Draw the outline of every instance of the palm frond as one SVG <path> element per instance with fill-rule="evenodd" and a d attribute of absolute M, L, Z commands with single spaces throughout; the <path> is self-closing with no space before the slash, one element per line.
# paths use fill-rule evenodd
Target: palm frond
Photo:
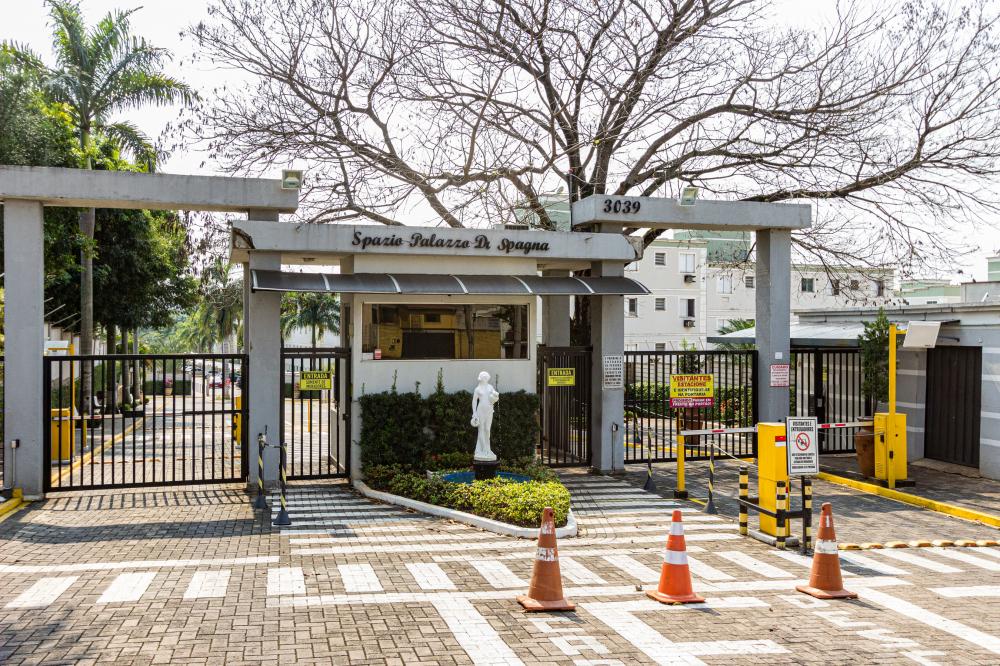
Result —
<path fill-rule="evenodd" d="M 145 164 L 150 171 L 154 169 L 157 162 L 158 154 L 151 142 L 134 124 L 126 121 L 101 126 L 100 129 L 108 140 L 114 144 L 121 151 L 132 155 L 136 161 Z"/>
<path fill-rule="evenodd" d="M 196 94 L 188 85 L 177 79 L 156 72 L 140 71 L 125 71 L 118 76 L 113 88 L 107 90 L 104 95 L 106 103 L 100 107 L 101 114 L 148 105 L 160 106 L 178 103 L 190 103 L 196 99 Z"/>

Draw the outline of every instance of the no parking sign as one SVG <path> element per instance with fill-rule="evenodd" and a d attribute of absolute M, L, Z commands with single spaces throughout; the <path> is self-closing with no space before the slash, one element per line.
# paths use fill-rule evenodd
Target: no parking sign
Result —
<path fill-rule="evenodd" d="M 788 473 L 790 477 L 795 476 L 814 475 L 819 473 L 819 452 L 817 419 L 813 417 L 789 417 L 786 422 Z"/>

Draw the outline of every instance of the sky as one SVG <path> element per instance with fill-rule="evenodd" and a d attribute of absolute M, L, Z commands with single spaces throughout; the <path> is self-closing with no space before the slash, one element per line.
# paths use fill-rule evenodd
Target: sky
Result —
<path fill-rule="evenodd" d="M 226 80 L 227 74 L 204 63 L 192 64 L 190 56 L 196 47 L 192 40 L 180 34 L 189 26 L 207 18 L 206 0 L 83 0 L 82 5 L 89 23 L 97 20 L 111 10 L 142 8 L 132 16 L 134 31 L 154 44 L 171 50 L 176 57 L 167 69 L 169 73 L 182 79 L 203 93 Z M 29 47 L 47 61 L 51 61 L 51 41 L 47 10 L 44 0 L 0 0 L 0 41 L 9 40 Z M 944 273 L 936 277 L 946 277 L 956 281 L 966 281 L 970 275 L 980 280 L 986 280 L 985 257 L 1000 254 L 1000 220 L 987 227 L 963 229 L 959 234 L 963 239 L 976 238 L 981 250 L 962 260 L 964 274 Z M 772 0 L 776 21 L 806 26 L 833 15 L 836 0 Z M 224 174 L 201 153 L 195 150 L 176 151 L 161 168 L 163 172 L 212 175 Z M 179 109 L 150 107 L 131 117 L 147 135 L 157 140 L 168 124 L 177 119 Z"/>

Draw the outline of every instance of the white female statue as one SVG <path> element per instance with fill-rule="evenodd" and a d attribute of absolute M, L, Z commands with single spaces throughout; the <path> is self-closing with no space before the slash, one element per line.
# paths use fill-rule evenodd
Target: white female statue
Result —
<path fill-rule="evenodd" d="M 471 425 L 478 428 L 478 435 L 474 457 L 475 461 L 493 462 L 497 459 L 490 447 L 490 434 L 494 411 L 494 405 L 499 399 L 499 392 L 495 390 L 493 386 L 489 384 L 490 376 L 488 372 L 483 371 L 478 374 L 478 385 L 473 392 L 472 399 L 472 414 Z"/>

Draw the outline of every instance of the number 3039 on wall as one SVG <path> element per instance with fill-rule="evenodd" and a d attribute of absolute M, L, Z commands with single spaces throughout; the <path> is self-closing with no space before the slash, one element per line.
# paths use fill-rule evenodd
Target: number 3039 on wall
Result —
<path fill-rule="evenodd" d="M 619 199 L 615 200 L 609 199 L 604 199 L 603 213 L 610 213 L 633 214 L 640 212 L 641 201 L 626 199 Z"/>

